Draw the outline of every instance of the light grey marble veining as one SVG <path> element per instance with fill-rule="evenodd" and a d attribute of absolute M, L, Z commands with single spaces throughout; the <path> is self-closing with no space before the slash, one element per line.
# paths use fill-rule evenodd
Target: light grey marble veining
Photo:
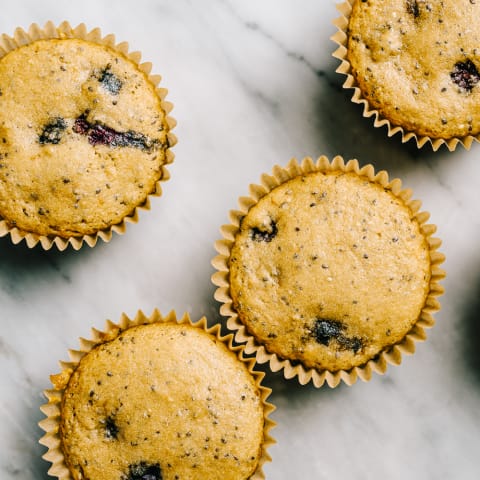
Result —
<path fill-rule="evenodd" d="M 67 359 L 67 348 L 76 348 L 80 336 L 88 337 L 91 326 L 102 328 L 106 319 L 118 320 L 123 311 L 132 317 L 138 309 L 189 312 L 195 319 L 205 315 L 213 322 L 221 320 L 210 280 L 214 241 L 219 237 L 219 225 L 228 222 L 228 210 L 236 208 L 238 197 L 248 192 L 248 184 L 258 182 L 261 174 L 295 157 L 339 154 L 387 170 L 412 189 L 437 225 L 448 274 L 440 313 L 426 343 L 418 345 L 416 354 L 372 381 L 338 389 L 303 387 L 276 374 L 267 376 L 266 383 L 275 390 L 270 400 L 278 407 L 273 416 L 278 424 L 273 433 L 279 442 L 269 450 L 274 460 L 264 468 L 270 480 L 401 480 L 480 479 L 480 226 L 480 145 L 450 153 L 445 148 L 434 154 L 428 147 L 418 151 L 413 144 L 402 144 L 398 137 L 387 138 L 385 129 L 375 129 L 341 87 L 344 78 L 334 72 L 338 62 L 330 56 L 336 46 L 328 39 L 335 31 L 331 21 L 337 17 L 334 0 L 135 0 L 62 2 L 53 0 L 21 0 L 2 4 L 0 31 L 11 34 L 15 27 L 54 20 L 98 26 L 142 52 L 169 91 L 168 99 L 175 104 L 173 115 L 178 121 L 176 159 L 162 197 L 152 202 L 152 211 L 141 213 L 139 224 L 129 226 L 126 234 L 91 249 L 46 252 L 0 240 L 0 480 L 46 480 L 49 464 L 40 458 L 46 449 L 39 445 L 42 391 L 49 386 L 49 374 L 58 372 L 58 360 Z"/>

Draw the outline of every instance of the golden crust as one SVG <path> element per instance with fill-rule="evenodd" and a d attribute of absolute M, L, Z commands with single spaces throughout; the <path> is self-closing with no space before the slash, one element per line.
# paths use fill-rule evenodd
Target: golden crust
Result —
<path fill-rule="evenodd" d="M 353 75 L 370 106 L 378 111 L 395 126 L 399 126 L 408 131 L 434 138 L 448 139 L 480 134 L 480 114 L 478 107 L 480 100 L 480 87 L 478 73 L 480 69 L 480 32 L 472 26 L 480 14 L 480 3 L 449 0 L 438 2 L 423 0 L 362 1 L 354 0 L 348 27 L 347 57 L 351 65 Z"/>
<path fill-rule="evenodd" d="M 187 325 L 156 323 L 127 329 L 114 340 L 99 345 L 83 357 L 71 378 L 63 396 L 60 432 L 66 462 L 74 478 L 93 478 L 101 480 L 127 478 L 130 471 L 148 466 L 160 468 L 163 480 L 203 478 L 216 479 L 248 479 L 256 469 L 261 453 L 264 424 L 263 404 L 255 381 L 245 365 L 226 346 L 204 331 Z"/>
<path fill-rule="evenodd" d="M 318 172 L 296 177 L 270 191 L 251 208 L 243 219 L 231 250 L 229 261 L 230 277 L 230 292 L 235 310 L 251 335 L 271 353 L 319 370 L 337 371 L 364 364 L 383 350 L 404 338 L 418 320 L 429 291 L 430 273 L 429 246 L 409 208 L 389 190 L 354 173 L 330 172 Z"/>
<path fill-rule="evenodd" d="M 79 39 L 42 39 L 13 50 L 0 59 L 0 215 L 12 227 L 42 235 L 57 235 L 65 238 L 90 234 L 117 224 L 138 206 L 144 203 L 148 195 L 154 192 L 166 159 L 168 124 L 156 88 L 134 62 L 112 48 Z M 93 139 L 95 126 L 129 136 L 127 140 L 117 138 L 116 147 Z"/>

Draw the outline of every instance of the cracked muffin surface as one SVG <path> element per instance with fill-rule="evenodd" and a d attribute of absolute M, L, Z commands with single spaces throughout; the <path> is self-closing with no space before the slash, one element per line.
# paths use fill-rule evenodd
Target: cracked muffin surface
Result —
<path fill-rule="evenodd" d="M 364 96 L 372 108 L 377 110 L 395 126 L 402 126 L 405 130 L 430 137 L 446 139 L 480 134 L 480 113 L 477 107 L 480 100 L 480 30 L 472 27 L 480 14 L 480 2 L 447 0 L 442 1 L 418 0 L 394 0 L 390 1 L 374 0 L 350 0 L 353 6 L 348 25 L 347 57 L 351 65 L 351 72 Z"/>
<path fill-rule="evenodd" d="M 0 58 L 0 215 L 11 228 L 16 227 L 25 232 L 66 237 L 91 234 L 119 223 L 154 192 L 166 159 L 168 126 L 165 112 L 155 86 L 137 64 L 113 48 L 80 39 L 65 38 L 39 40 L 11 51 Z"/>
<path fill-rule="evenodd" d="M 430 274 L 430 258 L 429 247 L 417 221 L 404 202 L 382 186 L 354 173 L 318 172 L 296 177 L 276 187 L 260 199 L 242 219 L 232 247 L 229 260 L 230 292 L 234 309 L 249 332 L 268 352 L 318 370 L 339 371 L 362 365 L 386 348 L 402 340 L 417 321 L 429 292 Z"/>
<path fill-rule="evenodd" d="M 126 329 L 112 340 L 99 345 L 84 356 L 70 377 L 63 395 L 61 413 L 60 434 L 65 460 L 74 479 L 109 480 L 189 480 L 198 479 L 247 480 L 257 468 L 263 443 L 264 413 L 259 387 L 243 362 L 219 340 L 199 328 L 171 323 L 155 323 Z"/>

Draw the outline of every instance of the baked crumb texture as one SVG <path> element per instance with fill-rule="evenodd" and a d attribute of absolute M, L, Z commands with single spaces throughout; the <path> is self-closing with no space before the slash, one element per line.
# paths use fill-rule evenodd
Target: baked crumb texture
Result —
<path fill-rule="evenodd" d="M 92 247 L 99 238 L 109 241 L 113 232 L 124 233 L 126 221 L 138 221 L 138 208 L 150 209 L 149 197 L 161 195 L 160 182 L 169 178 L 166 166 L 174 160 L 170 148 L 176 141 L 171 131 L 176 122 L 167 115 L 173 106 L 164 100 L 167 90 L 156 87 L 161 77 L 150 75 L 151 63 L 141 63 L 139 52 L 129 53 L 127 43 L 116 44 L 113 35 L 102 36 L 98 29 L 88 32 L 83 24 L 73 29 L 65 22 L 58 27 L 49 23 L 42 29 L 33 24 L 27 32 L 17 28 L 13 38 L 3 36 L 0 43 L 0 236 L 10 234 L 14 244 L 24 239 L 30 247 L 39 243 L 48 250 L 54 243 L 61 250 L 70 244 L 77 249 L 85 242 Z"/>
<path fill-rule="evenodd" d="M 240 198 L 239 209 L 231 212 L 232 224 L 222 227 L 223 239 L 215 243 L 219 255 L 212 261 L 217 271 L 211 279 L 218 288 L 214 297 L 222 303 L 221 313 L 228 317 L 228 327 L 236 332 L 236 341 L 246 343 L 246 353 L 256 353 L 258 363 L 269 362 L 272 371 L 283 370 L 287 379 L 296 375 L 302 384 L 312 381 L 319 388 L 325 381 L 335 387 L 342 380 L 351 385 L 358 378 L 369 380 L 373 371 L 384 373 L 388 363 L 400 364 L 402 354 L 413 354 L 415 341 L 426 339 L 424 329 L 434 324 L 432 313 L 440 307 L 436 297 L 444 291 L 438 283 L 445 273 L 439 268 L 445 257 L 436 251 L 441 242 L 431 236 L 436 230 L 435 226 L 426 224 L 429 214 L 420 211 L 420 202 L 411 200 L 411 190 L 402 190 L 400 180 L 389 180 L 386 172 L 375 173 L 371 165 L 360 168 L 356 159 L 345 164 L 341 156 L 330 161 L 322 156 L 315 162 L 307 157 L 300 164 L 293 159 L 286 168 L 275 167 L 272 175 L 262 175 L 262 183 L 251 187 L 249 197 Z"/>
<path fill-rule="evenodd" d="M 205 318 L 193 324 L 187 314 L 179 321 L 173 312 L 164 317 L 157 310 L 148 318 L 140 311 L 134 320 L 123 316 L 119 324 L 108 322 L 105 333 L 93 330 L 93 340 L 81 340 L 81 350 L 70 352 L 71 361 L 62 363 L 62 373 L 52 376 L 53 389 L 45 392 L 50 402 L 41 409 L 47 417 L 39 425 L 47 432 L 40 442 L 49 448 L 44 458 L 53 463 L 48 473 L 61 479 L 131 480 L 244 479 L 264 479 L 262 465 L 270 459 L 266 449 L 274 442 L 269 432 L 274 424 L 268 417 L 274 407 L 266 401 L 271 391 L 260 384 L 264 374 L 253 371 L 254 361 L 243 358 L 243 347 L 232 347 L 233 335 L 221 337 L 219 325 L 208 328 Z"/>
<path fill-rule="evenodd" d="M 480 15 L 480 2 L 448 0 L 439 1 L 427 0 L 349 0 L 338 6 L 342 16 L 335 21 L 338 31 L 331 39 L 340 46 L 333 55 L 342 61 L 336 72 L 347 75 L 344 88 L 354 89 L 352 101 L 364 105 L 364 117 L 375 116 L 375 127 L 387 125 L 389 137 L 400 132 L 403 143 L 414 138 L 419 148 L 430 142 L 434 151 L 444 143 L 452 152 L 460 142 L 468 149 L 474 141 L 480 139 L 480 113 L 478 106 L 480 99 L 480 31 L 475 26 Z"/>

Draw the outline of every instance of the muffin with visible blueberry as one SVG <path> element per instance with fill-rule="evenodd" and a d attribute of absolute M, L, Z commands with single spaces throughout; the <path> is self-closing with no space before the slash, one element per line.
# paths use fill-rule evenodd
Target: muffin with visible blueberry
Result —
<path fill-rule="evenodd" d="M 129 54 L 125 43 L 116 45 L 112 36 L 101 38 L 97 29 L 88 33 L 82 25 L 74 29 L 65 23 L 57 27 L 47 24 L 43 30 L 34 25 L 27 33 L 17 29 L 13 39 L 3 40 L 0 69 L 0 235 L 10 233 L 15 242 L 25 238 L 30 246 L 40 242 L 47 249 L 55 242 L 60 249 L 70 244 L 78 249 L 84 241 L 93 246 L 98 236 L 108 241 L 112 231 L 123 232 L 126 218 L 135 222 L 138 208 L 149 208 L 149 195 L 161 195 L 160 181 L 168 178 L 167 164 L 174 160 L 170 148 L 176 139 L 170 132 L 175 122 L 167 116 L 172 106 L 164 100 L 166 90 L 157 88 L 158 77 L 149 76 L 150 64 L 140 64 L 140 54 Z"/>
<path fill-rule="evenodd" d="M 404 141 L 414 137 L 419 147 L 430 141 L 435 151 L 444 143 L 452 151 L 460 141 L 469 149 L 472 142 L 480 138 L 480 114 L 477 107 L 480 100 L 480 31 L 472 27 L 480 14 L 480 2 L 446 0 L 439 2 L 421 0 L 395 0 L 387 2 L 379 0 L 349 0 L 338 8 L 343 15 L 336 23 L 340 31 L 332 38 L 341 46 L 334 55 L 343 61 L 337 71 L 348 76 L 343 87 L 356 89 L 352 101 L 364 104 L 364 116 L 376 116 L 375 126 L 388 125 L 390 135 L 401 131 Z"/>
<path fill-rule="evenodd" d="M 121 325 L 109 324 L 106 332 L 98 334 L 94 340 L 82 343 L 82 351 L 73 353 L 72 362 L 64 363 L 61 374 L 52 376 L 53 390 L 47 392 L 50 402 L 42 410 L 49 417 L 40 424 L 47 433 L 40 441 L 51 449 L 44 457 L 53 463 L 49 473 L 63 479 L 142 480 L 174 480 L 203 479 L 242 480 L 263 478 L 262 464 L 269 459 L 266 449 L 273 441 L 268 432 L 274 424 L 267 418 L 273 407 L 265 401 L 271 391 L 260 384 L 264 374 L 253 371 L 253 360 L 244 359 L 241 347 L 232 347 L 232 335 L 221 337 L 219 326 L 207 329 L 205 318 L 193 324 L 186 314 L 179 322 L 172 313 L 166 318 L 155 312 L 149 319 L 140 313 L 134 321 L 123 317 Z"/>
<path fill-rule="evenodd" d="M 401 189 L 399 180 L 389 181 L 385 171 L 376 175 L 370 165 L 360 169 L 357 161 L 344 162 L 337 156 L 331 164 L 324 156 L 315 163 L 307 158 L 300 164 L 293 160 L 285 169 L 276 167 L 272 176 L 262 176 L 262 185 L 252 187 L 250 197 L 240 199 L 240 209 L 232 212 L 233 224 L 223 228 L 224 239 L 215 245 L 219 254 L 212 262 L 218 271 L 212 278 L 217 287 L 216 298 L 223 304 L 220 312 L 229 317 L 227 326 L 236 332 L 237 342 L 247 342 L 246 352 L 256 354 L 258 363 L 269 362 L 273 370 L 284 369 L 286 377 L 298 376 L 301 384 L 312 380 L 317 387 L 327 381 L 331 387 L 343 380 L 350 385 L 358 377 L 369 380 L 372 370 L 384 373 L 387 363 L 398 363 L 402 353 L 413 353 L 413 342 L 424 337 L 424 327 L 433 325 L 432 312 L 439 307 L 436 297 L 443 291 L 438 283 L 444 273 L 437 267 L 444 259 L 436 250 L 441 242 L 431 237 L 436 228 L 425 224 L 429 214 L 419 212 L 419 202 L 410 200 L 410 192 Z"/>

